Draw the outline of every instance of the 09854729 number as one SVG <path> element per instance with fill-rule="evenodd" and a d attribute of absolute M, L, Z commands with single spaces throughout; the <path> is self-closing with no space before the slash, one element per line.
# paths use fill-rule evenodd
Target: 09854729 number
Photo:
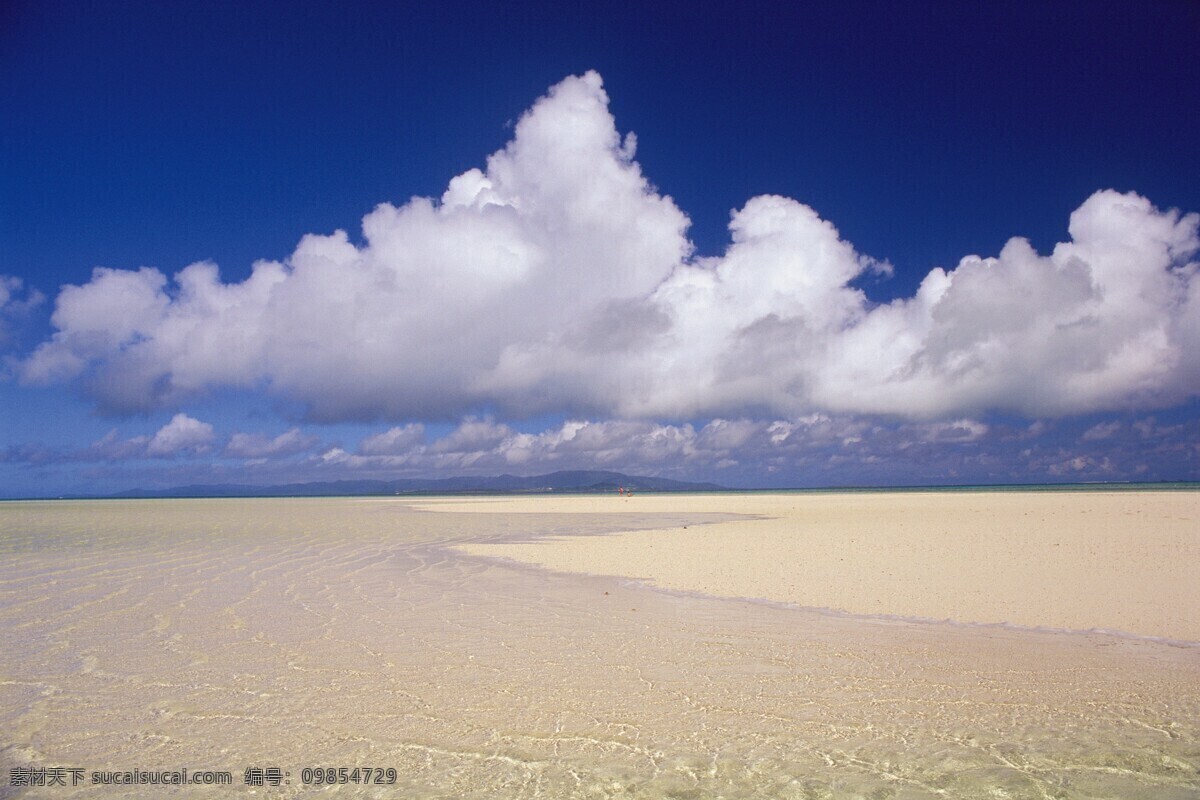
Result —
<path fill-rule="evenodd" d="M 360 767 L 306 767 L 301 770 L 301 783 L 311 785 L 363 784 L 380 785 L 388 785 L 395 784 L 398 776 L 396 768 Z"/>

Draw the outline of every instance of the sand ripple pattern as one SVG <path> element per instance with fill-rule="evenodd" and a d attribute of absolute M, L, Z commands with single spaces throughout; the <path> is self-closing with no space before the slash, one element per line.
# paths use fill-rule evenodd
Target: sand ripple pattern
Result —
<path fill-rule="evenodd" d="M 279 766 L 291 772 L 291 785 L 258 793 L 281 798 L 321 795 L 448 798 L 1195 798 L 1200 796 L 1200 660 L 1195 649 L 1104 636 L 975 629 L 846 618 L 730 600 L 672 595 L 619 579 L 558 574 L 462 555 L 446 545 L 714 522 L 719 514 L 479 514 L 423 511 L 391 500 L 292 500 L 125 501 L 0 503 L 0 797 L 156 797 L 157 791 L 15 789 L 5 786 L 11 765 L 64 765 L 95 769 L 229 769 L 239 782 L 245 766 Z M 386 789 L 300 786 L 303 766 L 395 766 L 400 784 Z M 247 787 L 188 788 L 188 797 L 246 797 Z"/>

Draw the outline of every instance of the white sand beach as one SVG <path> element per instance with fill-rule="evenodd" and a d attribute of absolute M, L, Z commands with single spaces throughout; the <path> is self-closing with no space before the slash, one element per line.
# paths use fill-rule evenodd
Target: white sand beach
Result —
<path fill-rule="evenodd" d="M 562 537 L 530 543 L 476 544 L 462 548 L 476 555 L 499 556 L 559 570 L 641 578 L 661 587 L 730 597 L 757 598 L 854 613 L 1080 630 L 1100 629 L 1200 643 L 1200 492 L 973 492 L 945 493 L 864 493 L 708 495 L 640 495 L 619 503 L 629 512 L 716 511 L 753 515 L 754 519 L 596 537 Z M 429 506 L 443 510 L 501 512 L 590 512 L 601 505 L 593 497 L 484 500 Z"/>

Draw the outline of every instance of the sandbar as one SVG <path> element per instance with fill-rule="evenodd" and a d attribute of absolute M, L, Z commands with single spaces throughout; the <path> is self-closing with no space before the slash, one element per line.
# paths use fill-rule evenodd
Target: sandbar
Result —
<path fill-rule="evenodd" d="M 758 599 L 858 614 L 1084 631 L 1097 630 L 1186 642 L 1200 641 L 1200 491 L 1017 491 L 640 495 L 630 499 L 581 497 L 481 499 L 430 504 L 429 509 L 490 512 L 723 512 L 746 516 L 732 521 L 594 536 L 570 536 L 459 546 L 471 555 L 504 558 L 557 570 L 634 578 L 662 588 L 720 596 Z"/>

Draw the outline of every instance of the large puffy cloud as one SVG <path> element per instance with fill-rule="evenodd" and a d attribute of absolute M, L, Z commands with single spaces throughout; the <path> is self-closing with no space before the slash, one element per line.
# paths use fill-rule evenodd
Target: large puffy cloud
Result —
<path fill-rule="evenodd" d="M 1070 216 L 1071 242 L 1059 244 L 1049 256 L 1039 256 L 1024 239 L 1011 239 L 996 259 L 965 258 L 952 273 L 933 272 L 927 277 L 915 302 L 903 307 L 910 317 L 899 328 L 880 324 L 875 345 L 888 356 L 895 372 L 881 380 L 871 381 L 859 400 L 841 406 L 854 411 L 890 411 L 894 406 L 932 415 L 999 406 L 1036 414 L 1061 414 L 1127 405 L 1171 404 L 1200 389 L 1184 363 L 1195 358 L 1195 335 L 1188 318 L 1200 309 L 1194 303 L 1197 265 L 1186 261 L 1198 248 L 1198 216 L 1159 211 L 1139 195 L 1097 192 Z M 855 347 L 844 362 L 851 370 L 874 366 L 863 357 L 866 348 Z M 854 385 L 845 379 L 827 384 L 831 390 L 850 392 Z M 924 332 L 919 341 L 903 341 L 914 330 Z M 886 319 L 899 305 L 879 310 L 880 319 Z"/>
<path fill-rule="evenodd" d="M 170 281 L 157 270 L 97 270 L 88 284 L 63 288 L 52 319 L 58 331 L 21 365 L 22 379 L 33 384 L 75 379 L 110 412 L 168 407 L 212 386 L 261 387 L 306 407 L 312 419 L 447 419 L 491 409 L 515 416 L 552 412 L 628 419 L 721 417 L 800 418 L 813 413 L 887 415 L 948 422 L 1000 409 L 1035 416 L 1174 404 L 1200 391 L 1200 278 L 1196 276 L 1199 216 L 1159 210 L 1140 195 L 1098 191 L 1070 216 L 1069 240 L 1044 256 L 1016 237 L 994 258 L 966 257 L 952 270 L 931 270 L 915 296 L 875 305 L 854 283 L 866 271 L 887 269 L 861 254 L 811 208 L 785 197 L 752 198 L 730 219 L 731 245 L 721 257 L 694 258 L 683 213 L 648 183 L 634 159 L 634 138 L 618 134 L 599 75 L 590 73 L 558 83 L 520 119 L 511 142 L 486 163 L 451 180 L 442 198 L 381 205 L 364 218 L 361 245 L 343 233 L 305 236 L 286 262 L 259 262 L 242 283 L 224 283 L 212 263 L 190 265 Z M 511 431 L 477 418 L 461 434 L 505 441 Z M 407 433 L 371 445 L 381 457 L 406 449 Z M 435 445 L 446 460 L 470 449 L 466 438 Z"/>
<path fill-rule="evenodd" d="M 398 417 L 452 418 L 491 399 L 475 386 L 477 376 L 494 366 L 504 345 L 535 340 L 614 299 L 648 294 L 688 255 L 687 220 L 671 201 L 652 191 L 633 159 L 633 138 L 618 136 L 599 77 L 593 73 L 561 82 L 519 121 L 511 144 L 489 158 L 486 172 L 474 169 L 452 180 L 440 202 L 418 197 L 399 207 L 382 203 L 363 220 L 364 245 L 356 247 L 345 233 L 305 236 L 286 263 L 257 262 L 248 281 L 224 284 L 212 263 L 192 264 L 177 275 L 173 287 L 158 270 L 97 270 L 89 284 L 64 288 L 52 320 L 59 331 L 24 364 L 24 380 L 37 383 L 83 376 L 87 390 L 111 411 L 128 411 L 163 406 L 212 385 L 260 386 L 305 404 L 315 419 Z"/>
<path fill-rule="evenodd" d="M 996 258 L 966 257 L 952 272 L 934 269 L 914 297 L 874 306 L 851 282 L 871 265 L 809 208 L 787 198 L 757 197 L 732 218 L 733 244 L 724 257 L 682 265 L 648 298 L 648 312 L 666 320 L 632 352 L 616 353 L 570 333 L 507 349 L 491 379 L 508 390 L 531 386 L 563 403 L 583 400 L 570 394 L 583 390 L 619 414 L 685 416 L 753 410 L 792 415 L 816 410 L 938 419 L 999 409 L 1034 415 L 1056 415 L 1118 407 L 1170 405 L 1200 391 L 1197 353 L 1200 286 L 1196 263 L 1188 261 L 1200 245 L 1198 216 L 1159 211 L 1140 196 L 1101 190 L 1070 216 L 1071 240 L 1042 257 L 1022 238 L 1011 239 Z"/>

